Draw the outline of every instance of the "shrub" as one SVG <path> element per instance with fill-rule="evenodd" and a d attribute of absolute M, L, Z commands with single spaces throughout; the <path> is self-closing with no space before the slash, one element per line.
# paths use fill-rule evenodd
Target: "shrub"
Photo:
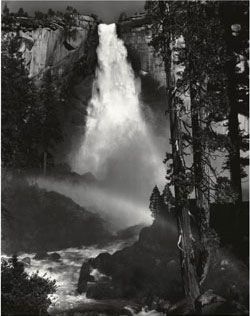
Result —
<path fill-rule="evenodd" d="M 2 315 L 8 316 L 9 315 L 48 315 L 47 310 L 51 302 L 47 295 L 54 293 L 56 289 L 55 281 L 40 276 L 36 273 L 29 276 L 24 270 L 24 264 L 18 260 L 18 259 L 15 255 L 9 260 L 2 259 L 1 268 L 1 285 Z"/>

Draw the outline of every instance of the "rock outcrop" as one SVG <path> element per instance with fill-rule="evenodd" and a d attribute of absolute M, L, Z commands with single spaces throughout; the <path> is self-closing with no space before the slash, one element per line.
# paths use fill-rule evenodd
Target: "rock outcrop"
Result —
<path fill-rule="evenodd" d="M 179 250 L 177 246 L 177 230 L 174 218 L 170 213 L 165 213 L 164 218 L 157 218 L 151 226 L 143 228 L 140 233 L 138 241 L 132 245 L 116 252 L 112 256 L 108 253 L 103 253 L 98 256 L 83 263 L 80 274 L 78 285 L 79 293 L 85 292 L 88 298 L 101 299 L 127 299 L 132 300 L 149 309 L 176 315 L 185 314 L 192 311 L 189 302 L 184 299 L 181 278 L 181 266 L 179 260 Z M 215 251 L 206 280 L 201 287 L 201 295 L 197 300 L 197 305 L 200 309 L 202 314 L 211 315 L 236 313 L 238 315 L 246 315 L 248 308 L 248 274 L 247 267 L 230 252 L 223 247 Z"/>
<path fill-rule="evenodd" d="M 70 30 L 70 35 L 68 35 L 63 27 L 59 25 L 55 26 L 40 27 L 32 29 L 28 28 L 21 28 L 18 34 L 22 40 L 21 42 L 20 51 L 23 55 L 30 77 L 40 76 L 48 67 L 52 67 L 54 71 L 61 76 L 73 69 L 74 63 L 80 60 L 86 53 L 86 48 L 89 37 L 93 36 L 96 31 L 97 24 L 93 18 L 88 16 L 82 16 L 84 19 Z"/>
<path fill-rule="evenodd" d="M 167 220 L 155 221 L 153 225 L 142 229 L 138 241 L 131 246 L 119 251 L 112 255 L 105 253 L 100 254 L 97 258 L 91 259 L 83 264 L 80 275 L 78 286 L 79 293 L 86 292 L 87 297 L 99 299 L 111 299 L 118 298 L 131 299 L 145 305 L 151 305 L 156 298 L 159 297 L 174 301 L 182 297 L 181 277 L 178 250 L 176 246 L 177 240 L 177 232 L 173 222 Z M 97 270 L 102 274 L 101 278 L 93 279 L 91 271 Z"/>

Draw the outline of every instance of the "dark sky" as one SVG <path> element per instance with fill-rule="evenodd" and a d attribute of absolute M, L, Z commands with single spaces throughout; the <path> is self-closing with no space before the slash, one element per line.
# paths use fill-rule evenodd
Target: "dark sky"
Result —
<path fill-rule="evenodd" d="M 47 12 L 48 8 L 52 8 L 54 10 L 64 11 L 68 5 L 72 6 L 77 9 L 79 13 L 85 14 L 89 14 L 93 13 L 98 15 L 104 22 L 109 23 L 114 22 L 119 16 L 121 12 L 126 12 L 128 15 L 143 11 L 145 1 L 35 1 L 37 0 L 29 1 L 25 1 L 20 0 L 16 1 L 3 1 L 4 4 L 6 2 L 11 12 L 15 12 L 21 7 L 26 11 L 32 16 L 37 9 L 43 12 Z"/>

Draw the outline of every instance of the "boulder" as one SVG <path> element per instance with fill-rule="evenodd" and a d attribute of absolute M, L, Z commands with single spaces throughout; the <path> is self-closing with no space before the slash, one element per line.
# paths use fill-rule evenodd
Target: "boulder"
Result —
<path fill-rule="evenodd" d="M 116 290 L 114 286 L 111 282 L 107 281 L 101 281 L 99 282 L 88 282 L 87 285 L 87 289 L 86 294 L 88 298 L 102 299 L 106 299 L 118 297 Z"/>
<path fill-rule="evenodd" d="M 210 302 L 212 303 L 205 305 L 202 309 L 202 315 L 249 315 L 248 311 L 246 307 L 238 303 L 233 301 L 234 302 L 224 301 L 225 302 L 220 301 Z"/>
<path fill-rule="evenodd" d="M 37 253 L 34 257 L 35 260 L 45 260 L 49 258 L 49 256 L 47 252 L 45 251 L 41 251 Z"/>
<path fill-rule="evenodd" d="M 212 289 L 209 289 L 201 295 L 198 298 L 196 302 L 197 303 L 197 307 L 202 315 L 227 315 L 231 314 L 236 315 L 248 315 L 248 311 L 246 307 L 241 304 L 236 300 L 232 299 L 229 300 L 222 297 L 214 293 Z"/>
<path fill-rule="evenodd" d="M 62 258 L 61 257 L 58 253 L 55 252 L 49 255 L 49 259 L 53 261 L 58 261 Z"/>
<path fill-rule="evenodd" d="M 31 263 L 31 258 L 30 257 L 26 257 L 22 259 L 22 262 L 26 265 L 30 265 Z"/>
<path fill-rule="evenodd" d="M 223 302 L 227 301 L 223 298 L 215 294 L 214 293 L 212 289 L 210 289 L 198 297 L 197 302 L 197 303 L 203 307 L 204 306 L 213 303 Z"/>
<path fill-rule="evenodd" d="M 88 282 L 94 282 L 94 276 L 90 275 L 92 268 L 89 262 L 85 262 L 82 266 L 81 268 L 79 281 L 78 282 L 78 291 L 80 294 L 87 291 L 87 287 Z"/>

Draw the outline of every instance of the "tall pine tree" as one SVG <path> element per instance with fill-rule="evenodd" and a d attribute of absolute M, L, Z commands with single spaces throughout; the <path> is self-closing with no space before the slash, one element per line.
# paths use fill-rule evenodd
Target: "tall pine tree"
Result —
<path fill-rule="evenodd" d="M 160 192 L 157 186 L 155 186 L 152 192 L 150 199 L 150 203 L 149 207 L 151 211 L 153 217 L 156 218 L 160 215 L 161 207 L 161 197 Z"/>
<path fill-rule="evenodd" d="M 175 39 L 177 36 L 176 31 L 177 29 L 175 23 L 178 18 L 175 13 L 180 7 L 179 2 L 157 1 L 147 1 L 145 7 L 152 21 L 152 44 L 161 57 L 165 65 L 166 77 L 166 87 L 167 103 L 169 114 L 171 138 L 172 149 L 172 153 L 167 155 L 166 160 L 172 159 L 172 171 L 169 178 L 170 184 L 174 184 L 175 196 L 175 207 L 179 236 L 178 245 L 181 251 L 181 266 L 184 289 L 186 296 L 189 300 L 194 311 L 195 309 L 195 299 L 200 295 L 199 283 L 195 263 L 195 251 L 192 239 L 192 235 L 190 213 L 189 209 L 188 196 L 190 192 L 190 174 L 185 167 L 185 163 L 183 159 L 183 140 L 181 128 L 181 123 L 179 113 L 181 99 L 175 95 L 175 79 L 172 71 L 173 67 L 173 50 Z M 179 23 L 183 22 L 180 19 Z"/>
<path fill-rule="evenodd" d="M 241 151 L 247 152 L 249 148 L 247 131 L 244 132 L 240 130 L 239 121 L 239 114 L 249 117 L 249 110 L 248 106 L 249 102 L 248 76 L 249 72 L 248 62 L 249 58 L 248 48 L 249 30 L 249 13 L 248 9 L 249 3 L 246 1 L 237 1 L 225 2 L 223 1 L 219 3 L 220 9 L 220 17 L 224 29 L 228 59 L 226 65 L 226 72 L 228 79 L 228 92 L 230 112 L 228 118 L 228 134 L 230 141 L 228 145 L 229 157 L 226 166 L 230 171 L 230 173 L 232 188 L 237 195 L 235 202 L 239 205 L 242 200 L 242 191 L 241 178 L 245 176 L 244 168 L 248 163 L 248 158 L 241 156 Z"/>
<path fill-rule="evenodd" d="M 184 271 L 184 285 L 187 295 L 193 304 L 199 294 L 201 285 L 207 275 L 213 248 L 217 243 L 217 238 L 215 232 L 209 228 L 211 190 L 215 189 L 218 170 L 212 162 L 218 155 L 218 151 L 225 151 L 228 143 L 226 136 L 220 133 L 216 127 L 217 123 L 227 119 L 229 111 L 227 92 L 227 77 L 225 73 L 225 66 L 227 59 L 227 55 L 223 29 L 220 19 L 218 2 L 200 1 L 187 1 L 183 2 L 169 1 L 147 1 L 146 8 L 152 20 L 152 44 L 160 54 L 165 64 L 167 79 L 167 90 L 171 132 L 172 154 L 167 154 L 166 160 L 172 159 L 172 170 L 168 177 L 175 186 L 175 196 L 177 217 L 180 221 L 179 230 L 182 240 L 183 258 L 188 267 Z M 195 251 L 190 240 L 191 230 L 187 199 L 194 186 L 198 216 L 197 221 L 200 240 L 200 251 Z M 198 274 L 194 270 L 192 258 L 187 259 L 187 250 L 196 252 L 195 262 L 200 262 L 199 266 L 195 267 Z M 193 166 L 189 167 L 184 157 L 191 154 L 185 151 L 192 147 Z M 182 39 L 185 44 L 179 47 L 175 44 Z M 177 53 L 178 58 L 174 60 L 170 51 Z M 184 204 L 180 206 L 180 199 L 184 199 Z M 191 247 L 185 248 L 185 243 Z M 177 72 L 177 65 L 181 66 Z"/>

